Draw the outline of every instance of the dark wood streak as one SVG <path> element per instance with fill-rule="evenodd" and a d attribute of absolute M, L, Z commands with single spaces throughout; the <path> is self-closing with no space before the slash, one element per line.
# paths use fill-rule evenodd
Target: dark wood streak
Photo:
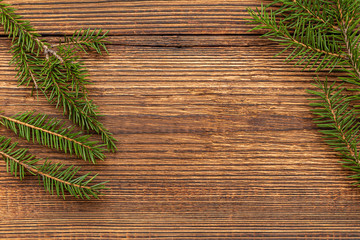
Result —
<path fill-rule="evenodd" d="M 110 188 L 100 200 L 81 201 L 68 197 L 66 201 L 46 193 L 37 183 L 36 177 L 27 175 L 23 182 L 6 173 L 5 165 L 0 163 L 0 239 L 255 239 L 360 239 L 360 192 L 347 177 L 349 173 L 339 165 L 337 156 L 326 146 L 312 121 L 307 92 L 314 76 L 313 72 L 303 72 L 283 62 L 285 57 L 272 58 L 282 48 L 258 36 L 261 32 L 247 33 L 251 26 L 245 25 L 246 7 L 260 6 L 260 1 L 240 0 L 134 1 L 6 0 L 7 3 L 14 3 L 21 13 L 55 44 L 58 38 L 80 27 L 100 27 L 111 30 L 110 56 L 84 56 L 94 84 L 88 87 L 91 97 L 105 116 L 101 120 L 115 135 L 118 140 L 119 153 L 108 155 L 106 160 L 95 165 L 73 160 L 56 151 L 19 139 L 9 130 L 0 127 L 0 133 L 20 141 L 20 146 L 29 146 L 38 157 L 50 157 L 51 160 L 81 166 L 84 172 L 98 172 L 100 181 L 110 180 Z M 7 117 L 23 110 L 36 110 L 64 119 L 61 114 L 42 97 L 37 100 L 30 96 L 30 89 L 16 86 L 15 71 L 9 64 L 9 39 L 0 36 L 0 108 Z M 331 78 L 342 73 L 332 73 Z"/>

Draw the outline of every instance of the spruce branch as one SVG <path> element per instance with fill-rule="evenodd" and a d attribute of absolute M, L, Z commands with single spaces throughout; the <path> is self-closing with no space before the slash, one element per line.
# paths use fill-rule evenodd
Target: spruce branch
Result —
<path fill-rule="evenodd" d="M 334 38 L 324 33 L 322 29 L 314 28 L 312 24 L 309 24 L 299 15 L 289 23 L 287 18 L 279 18 L 276 16 L 280 13 L 268 9 L 272 5 L 262 6 L 261 10 L 257 9 L 256 10 L 248 9 L 249 14 L 253 17 L 249 23 L 258 25 L 249 31 L 252 31 L 262 29 L 269 31 L 262 36 L 286 46 L 284 50 L 278 54 L 283 54 L 286 50 L 293 48 L 293 50 L 286 60 L 291 61 L 298 58 L 296 65 L 305 65 L 304 70 L 307 66 L 311 69 L 317 65 L 316 71 L 326 68 L 332 69 L 340 62 L 347 58 L 344 54 L 340 53 L 341 49 Z"/>
<path fill-rule="evenodd" d="M 17 70 L 17 72 L 16 76 L 18 79 L 18 85 L 23 85 L 28 86 L 31 82 L 33 83 L 36 90 L 38 90 L 37 75 L 36 71 L 38 70 L 37 67 L 37 63 L 38 61 L 36 57 L 34 57 L 26 52 L 20 45 L 15 44 L 11 47 L 10 51 L 13 55 L 13 56 L 10 63 L 11 64 L 15 65 L 15 70 Z"/>
<path fill-rule="evenodd" d="M 79 157 L 80 157 L 86 161 L 89 161 L 95 164 L 97 159 L 103 160 L 105 157 L 103 153 L 104 152 L 103 145 L 98 144 L 98 142 L 90 141 L 88 140 L 91 135 L 82 135 L 82 133 L 73 131 L 74 127 L 65 127 L 63 122 L 54 118 L 49 118 L 49 116 L 45 114 L 36 114 L 33 112 L 27 112 L 23 113 L 19 113 L 11 117 L 8 117 L 0 114 L 0 123 L 14 132 L 21 137 L 29 141 L 37 142 L 42 145 L 62 151 L 66 153 L 74 154 Z"/>
<path fill-rule="evenodd" d="M 358 31 L 358 25 L 360 22 L 360 16 L 354 23 L 353 21 L 357 13 L 359 17 L 360 11 L 360 2 L 354 1 L 351 5 L 347 0 L 346 2 L 338 0 L 336 5 L 338 13 L 338 22 L 340 26 L 339 31 L 342 36 L 342 39 L 345 44 L 345 54 L 347 55 L 348 63 L 351 67 L 354 73 L 348 71 L 349 75 L 355 78 L 355 82 L 358 82 L 360 85 L 360 56 L 359 51 L 360 53 L 359 41 L 360 35 Z M 350 10 L 350 13 L 346 14 L 346 18 L 344 15 L 344 11 L 347 12 Z"/>
<path fill-rule="evenodd" d="M 322 10 L 329 8 L 331 3 L 326 0 L 275 0 L 268 6 L 276 5 L 280 4 L 280 7 L 274 11 L 276 16 L 280 15 L 283 19 L 283 21 L 289 22 L 295 19 L 301 18 L 305 21 L 310 21 L 316 23 L 313 27 L 320 29 L 320 28 L 324 29 L 332 29 L 336 30 L 339 29 L 334 23 L 328 12 Z M 289 26 L 295 27 L 290 24 Z"/>
<path fill-rule="evenodd" d="M 76 91 L 72 91 L 74 83 L 67 80 L 69 72 L 65 72 L 62 66 L 56 58 L 50 57 L 51 61 L 44 60 L 30 55 L 26 55 L 33 60 L 31 65 L 26 62 L 20 60 L 22 59 L 15 54 L 13 60 L 20 73 L 18 77 L 21 82 L 29 84 L 30 80 L 34 80 L 37 84 L 38 88 L 44 95 L 49 102 L 56 105 L 57 108 L 62 108 L 64 114 L 67 114 L 70 120 L 85 130 L 91 130 L 101 135 L 102 140 L 106 144 L 108 149 L 112 151 L 116 151 L 115 139 L 110 132 L 97 118 L 101 115 L 96 111 L 97 107 L 92 101 L 87 98 L 86 94 Z M 77 74 L 72 78 L 79 84 L 84 84 L 85 83 L 77 80 L 84 76 L 79 77 L 79 75 L 84 73 L 77 73 L 71 70 L 70 74 Z M 20 48 L 20 54 L 25 54 Z M 64 62 L 68 63 L 67 58 Z"/>
<path fill-rule="evenodd" d="M 70 37 L 65 37 L 65 42 L 55 46 L 56 50 L 47 42 L 40 40 L 40 36 L 28 21 L 21 20 L 21 16 L 15 14 L 15 9 L 6 4 L 0 3 L 0 11 L 1 19 L 7 33 L 12 39 L 13 44 L 11 50 L 13 57 L 11 62 L 18 71 L 17 77 L 19 85 L 28 85 L 32 83 L 37 92 L 43 93 L 47 100 L 58 108 L 62 108 L 64 114 L 68 114 L 70 120 L 77 124 L 83 129 L 89 131 L 94 131 L 101 135 L 102 139 L 110 151 L 116 151 L 116 140 L 97 118 L 101 116 L 96 110 L 97 106 L 88 97 L 88 92 L 86 85 L 90 84 L 87 70 L 79 59 L 75 54 L 78 50 L 84 51 L 93 49 L 100 54 L 104 51 L 108 53 L 105 43 L 109 43 L 105 40 L 108 32 L 103 33 L 101 29 L 90 30 L 90 29 L 77 31 Z M 39 56 L 42 51 L 46 57 Z"/>
<path fill-rule="evenodd" d="M 360 99 L 360 95 L 358 92 L 360 91 L 360 32 L 359 28 L 360 18 L 360 2 L 356 1 L 336 0 L 336 2 L 331 10 L 336 13 L 334 16 L 339 27 L 338 31 L 336 31 L 338 39 L 343 43 L 343 52 L 347 57 L 346 61 L 342 62 L 341 66 L 343 71 L 347 73 L 347 77 L 340 77 L 344 81 L 352 84 L 356 87 L 348 87 L 348 89 L 357 93 L 348 98 L 354 103 L 353 107 L 358 111 L 360 111 L 360 106 L 358 102 Z"/>
<path fill-rule="evenodd" d="M 38 47 L 38 50 L 43 50 L 43 45 L 44 45 L 38 37 L 40 36 L 32 26 L 29 21 L 22 20 L 22 17 L 14 13 L 17 9 L 10 7 L 12 5 L 2 3 L 2 0 L 1 0 L 0 5 L 1 24 L 4 26 L 4 30 L 6 34 L 8 34 L 14 44 L 19 44 L 28 51 L 34 52 L 35 48 Z"/>
<path fill-rule="evenodd" d="M 87 98 L 88 91 L 86 86 L 93 83 L 89 81 L 88 76 L 89 76 L 87 68 L 84 65 L 83 61 L 80 61 L 78 56 L 75 55 L 74 48 L 67 48 L 60 46 L 58 52 L 63 56 L 67 56 L 64 59 L 63 63 L 56 66 L 60 72 L 66 73 L 66 77 L 67 81 L 72 83 L 69 90 L 78 93 L 82 93 L 84 98 Z"/>
<path fill-rule="evenodd" d="M 300 7 L 306 12 L 312 16 L 312 17 L 325 24 L 328 24 L 328 20 L 325 20 L 323 16 L 321 14 L 321 4 L 322 6 L 323 2 L 318 2 L 321 3 L 317 5 L 316 2 L 312 1 L 308 1 L 292 0 L 293 3 Z M 319 8 L 315 9 L 318 11 L 314 11 L 314 9 L 312 9 L 312 6 L 316 6 Z M 331 27 L 335 29 L 335 26 L 331 24 L 330 25 Z M 281 1 L 284 3 L 286 3 L 286 1 Z"/>
<path fill-rule="evenodd" d="M 347 95 L 343 94 L 344 89 L 341 85 L 335 86 L 335 82 L 329 86 L 326 79 L 323 83 L 317 79 L 313 85 L 321 91 L 309 90 L 307 91 L 317 97 L 310 100 L 314 101 L 310 105 L 315 108 L 311 111 L 318 116 L 314 121 L 320 129 L 320 132 L 324 134 L 325 142 L 336 151 L 339 153 L 343 161 L 344 166 L 356 172 L 356 175 L 350 177 L 357 179 L 356 184 L 360 184 L 360 158 L 358 148 L 358 143 L 360 124 L 357 120 L 357 116 L 353 108 L 349 105 L 349 101 Z"/>
<path fill-rule="evenodd" d="M 86 53 L 90 50 L 95 50 L 98 54 L 102 54 L 102 50 L 106 52 L 108 55 L 108 51 L 106 45 L 109 42 L 105 40 L 109 31 L 103 32 L 102 33 L 102 29 L 97 29 L 91 30 L 90 28 L 85 30 L 79 29 L 81 30 L 76 30 L 72 36 L 66 36 L 64 37 L 64 41 L 57 44 L 54 44 L 50 45 L 54 48 L 67 47 L 73 47 L 72 50 L 73 52 L 75 49 L 80 50 Z"/>
<path fill-rule="evenodd" d="M 47 61 L 44 65 L 45 65 L 41 74 L 42 79 L 39 85 L 41 90 L 47 98 L 49 102 L 56 104 L 56 107 L 63 107 L 64 113 L 68 113 L 69 119 L 81 127 L 86 130 L 92 130 L 101 135 L 103 141 L 107 146 L 108 149 L 112 151 L 116 151 L 116 144 L 115 146 L 116 139 L 112 135 L 109 130 L 104 127 L 102 123 L 97 120 L 97 116 L 100 116 L 96 111 L 97 106 L 94 105 L 91 101 L 86 98 L 79 98 L 79 93 L 70 93 L 65 90 L 69 87 L 69 85 L 65 86 L 60 83 L 66 83 L 66 80 L 62 79 L 62 74 L 57 71 L 53 71 L 53 67 L 55 66 L 54 62 Z"/>
<path fill-rule="evenodd" d="M 67 192 L 71 195 L 77 198 L 88 199 L 92 197 L 96 198 L 100 195 L 102 195 L 100 191 L 106 189 L 106 182 L 90 185 L 98 175 L 90 176 L 90 173 L 77 177 L 76 176 L 80 169 L 81 168 L 72 166 L 65 168 L 65 165 L 56 163 L 56 165 L 46 160 L 43 164 L 38 164 L 44 159 L 40 159 L 28 153 L 28 149 L 22 148 L 14 150 L 18 143 L 11 144 L 11 139 L 1 136 L 0 137 L 0 154 L 6 162 L 7 169 L 12 175 L 17 176 L 22 180 L 25 175 L 25 170 L 34 175 L 38 176 L 39 181 L 50 194 L 65 197 L 65 192 Z"/>
<path fill-rule="evenodd" d="M 360 185 L 360 158 L 358 149 L 360 124 L 358 112 L 359 105 L 353 106 L 354 102 L 360 100 L 360 94 L 346 94 L 344 90 L 360 91 L 360 35 L 359 31 L 360 17 L 360 0 L 337 0 L 333 1 L 317 0 L 275 0 L 271 4 L 261 7 L 261 10 L 255 11 L 248 9 L 253 21 L 257 26 L 253 29 L 265 29 L 270 31 L 263 35 L 273 41 L 278 42 L 286 47 L 280 54 L 291 48 L 295 49 L 288 55 L 287 60 L 297 59 L 296 65 L 306 63 L 304 69 L 310 65 L 309 70 L 317 65 L 316 71 L 327 69 L 331 72 L 335 68 L 347 73 L 347 77 L 338 77 L 344 82 L 350 83 L 355 85 L 348 84 L 344 87 L 335 84 L 328 85 L 327 80 L 323 82 L 316 80 L 315 86 L 320 90 L 308 90 L 316 97 L 310 105 L 316 108 L 312 111 L 318 116 L 315 121 L 331 147 L 341 155 L 344 166 L 354 171 L 356 175 L 350 176 L 357 180 L 355 184 Z M 292 47 L 294 40 L 299 42 L 301 47 Z"/>
<path fill-rule="evenodd" d="M 62 58 L 53 50 L 49 48 L 49 44 L 39 39 L 40 35 L 36 31 L 29 21 L 22 20 L 22 16 L 15 14 L 16 9 L 11 7 L 11 5 L 0 2 L 1 23 L 4 27 L 5 33 L 9 35 L 10 38 L 12 38 L 12 44 L 18 44 L 27 51 L 35 54 L 35 50 L 38 56 L 40 51 L 43 51 L 47 59 L 50 54 L 62 61 Z"/>
<path fill-rule="evenodd" d="M 90 135 L 84 135 L 80 132 L 74 131 L 74 127 L 65 127 L 63 122 L 43 114 L 36 114 L 32 112 L 19 113 L 11 117 L 0 114 L 0 123 L 25 139 L 75 155 L 93 163 L 98 159 L 104 159 L 105 146 L 112 151 L 116 150 L 115 139 L 97 118 L 101 116 L 97 111 L 97 107 L 88 96 L 87 85 L 92 83 L 88 80 L 88 72 L 83 63 L 76 54 L 81 51 L 95 50 L 98 54 L 108 53 L 106 37 L 108 32 L 103 33 L 101 29 L 76 31 L 72 37 L 65 37 L 65 41 L 58 44 L 52 45 L 45 41 L 40 39 L 41 36 L 31 24 L 15 13 L 15 9 L 0 0 L 0 22 L 4 27 L 5 32 L 11 39 L 12 45 L 10 50 L 13 55 L 11 62 L 17 71 L 18 85 L 33 85 L 37 93 L 41 92 L 49 102 L 62 109 L 64 114 L 68 115 L 71 120 L 85 130 L 95 132 L 101 135 L 104 144 L 89 140 Z M 65 197 L 65 191 L 78 198 L 84 198 L 97 197 L 101 195 L 100 190 L 106 189 L 104 183 L 91 184 L 97 175 L 91 177 L 90 173 L 77 177 L 80 168 L 72 166 L 66 167 L 62 164 L 54 164 L 48 161 L 41 163 L 43 159 L 38 159 L 27 153 L 29 149 L 21 149 L 15 150 L 17 143 L 11 144 L 10 139 L 0 136 L 0 155 L 4 158 L 8 171 L 23 180 L 26 171 L 38 176 L 39 180 L 43 182 L 46 190 L 53 194 Z"/>

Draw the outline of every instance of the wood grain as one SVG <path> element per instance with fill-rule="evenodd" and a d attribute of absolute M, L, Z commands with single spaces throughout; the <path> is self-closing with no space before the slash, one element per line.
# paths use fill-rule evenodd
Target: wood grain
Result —
<path fill-rule="evenodd" d="M 107 160 L 94 166 L 43 147 L 20 140 L 22 146 L 28 146 L 39 156 L 82 166 L 84 171 L 100 172 L 100 180 L 111 180 L 107 194 L 99 200 L 81 201 L 68 197 L 65 201 L 47 194 L 31 175 L 21 182 L 7 173 L 4 165 L 0 164 L 0 239 L 260 239 L 360 239 L 360 193 L 347 177 L 349 173 L 337 163 L 338 159 L 323 142 L 313 123 L 306 91 L 315 75 L 311 72 L 303 72 L 283 62 L 284 57 L 272 58 L 281 48 L 255 34 L 245 33 L 250 27 L 244 24 L 245 8 L 260 5 L 260 1 L 236 0 L 218 1 L 214 0 L 182 1 L 77 1 L 13 0 L 20 13 L 33 22 L 50 42 L 80 27 L 100 27 L 111 30 L 110 56 L 84 56 L 94 85 L 89 86 L 91 96 L 105 115 L 102 120 L 119 141 L 119 152 L 108 155 Z M 8 52 L 10 42 L 4 37 L 0 37 L 0 107 L 8 116 L 25 109 L 42 111 L 61 118 L 61 112 L 48 104 L 44 98 L 33 99 L 28 88 L 16 87 L 15 70 L 8 63 L 10 59 Z M 18 139 L 8 130 L 1 128 L 0 133 Z"/>
<path fill-rule="evenodd" d="M 50 0 L 46 1 L 32 0 L 22 1 L 11 0 L 6 1 L 13 4 L 19 9 L 19 13 L 29 19 L 42 32 L 48 34 L 57 34 L 70 33 L 79 28 L 96 28 L 101 27 L 110 30 L 112 34 L 126 34 L 130 35 L 139 34 L 189 34 L 193 35 L 202 34 L 237 34 L 251 28 L 244 24 L 243 18 L 247 17 L 246 8 L 256 5 L 253 1 L 247 0 L 210 0 L 198 0 L 192 1 L 188 0 L 152 1 L 145 1 L 141 0 L 129 1 L 106 0 L 96 1 L 92 0 L 72 1 L 67 0 L 63 1 Z"/>

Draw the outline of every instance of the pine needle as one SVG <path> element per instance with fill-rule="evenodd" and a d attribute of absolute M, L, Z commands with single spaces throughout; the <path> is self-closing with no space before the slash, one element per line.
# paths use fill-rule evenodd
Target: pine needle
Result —
<path fill-rule="evenodd" d="M 74 127 L 65 127 L 63 122 L 54 118 L 49 118 L 49 116 L 45 114 L 36 114 L 33 112 L 27 112 L 23 113 L 19 113 L 11 117 L 7 117 L 0 114 L 0 123 L 14 132 L 21 137 L 29 141 L 37 142 L 42 145 L 67 153 L 74 154 L 79 157 L 80 157 L 86 161 L 89 161 L 95 164 L 97 159 L 103 160 L 105 157 L 103 153 L 105 151 L 104 146 L 95 141 L 88 141 L 90 135 L 82 135 L 82 132 L 77 132 L 73 131 Z"/>
<path fill-rule="evenodd" d="M 333 1 L 319 0 L 274 0 L 271 4 L 262 5 L 260 9 L 247 9 L 252 18 L 249 23 L 257 25 L 251 31 L 262 29 L 267 31 L 263 36 L 286 47 L 280 54 L 287 54 L 287 61 L 295 61 L 295 65 L 302 65 L 306 69 L 318 71 L 323 70 L 330 72 L 336 69 L 346 73 L 346 77 L 339 77 L 342 83 L 350 83 L 343 87 L 334 83 L 329 86 L 326 80 L 322 82 L 317 78 L 314 83 L 318 90 L 309 90 L 316 98 L 312 99 L 313 113 L 318 116 L 315 120 L 327 143 L 341 155 L 343 165 L 356 173 L 351 177 L 357 180 L 355 184 L 360 185 L 360 166 L 359 153 L 357 148 L 359 144 L 359 116 L 360 106 L 358 102 L 360 98 L 360 53 L 360 0 L 337 0 Z M 344 90 L 352 91 L 356 94 L 346 94 Z"/>
<path fill-rule="evenodd" d="M 106 182 L 96 184 L 92 184 L 97 175 L 91 177 L 90 173 L 80 176 L 76 176 L 80 169 L 79 167 L 69 166 L 71 167 L 65 167 L 65 165 L 58 163 L 54 164 L 46 160 L 42 164 L 43 159 L 40 159 L 28 153 L 28 149 L 22 148 L 16 150 L 17 143 L 11 144 L 11 139 L 1 136 L 0 137 L 0 154 L 3 158 L 6 164 L 8 172 L 15 176 L 17 176 L 22 180 L 24 177 L 26 171 L 34 175 L 38 176 L 39 182 L 50 194 L 65 197 L 66 192 L 77 198 L 86 199 L 90 199 L 91 197 L 98 198 L 101 194 L 100 190 L 109 189 L 105 186 Z"/>
<path fill-rule="evenodd" d="M 41 35 L 36 32 L 36 30 L 29 22 L 21 19 L 23 18 L 15 13 L 15 9 L 6 4 L 0 2 L 0 7 L 1 23 L 4 27 L 5 32 L 12 41 L 11 51 L 13 55 L 11 62 L 17 71 L 18 84 L 27 86 L 32 85 L 37 93 L 42 93 L 50 103 L 55 105 L 58 108 L 62 108 L 64 114 L 68 115 L 69 119 L 86 131 L 93 131 L 100 135 L 108 150 L 116 152 L 116 140 L 111 133 L 97 118 L 101 116 L 97 110 L 98 107 L 89 98 L 86 86 L 91 83 L 88 79 L 88 71 L 76 53 L 80 51 L 89 52 L 87 51 L 92 50 L 100 54 L 104 52 L 108 53 L 106 45 L 109 42 L 104 39 L 107 37 L 108 32 L 104 32 L 100 29 L 91 30 L 89 29 L 76 31 L 71 37 L 65 37 L 65 41 L 55 45 L 52 45 L 40 39 Z"/>

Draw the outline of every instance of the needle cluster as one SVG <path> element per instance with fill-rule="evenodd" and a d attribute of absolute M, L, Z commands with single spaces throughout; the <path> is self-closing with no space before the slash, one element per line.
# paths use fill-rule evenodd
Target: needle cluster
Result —
<path fill-rule="evenodd" d="M 22 20 L 21 16 L 15 14 L 15 9 L 6 4 L 0 3 L 1 24 L 4 26 L 5 32 L 12 40 L 12 44 L 11 51 L 13 55 L 11 62 L 15 67 L 18 72 L 17 76 L 19 85 L 33 86 L 36 91 L 42 93 L 50 103 L 63 110 L 64 114 L 68 115 L 69 119 L 87 131 L 91 130 L 101 135 L 102 139 L 110 151 L 116 151 L 115 140 L 109 130 L 105 128 L 101 122 L 97 119 L 100 115 L 95 104 L 88 97 L 86 85 L 92 83 L 87 79 L 88 75 L 87 70 L 76 54 L 80 48 L 86 52 L 86 50 L 93 50 L 100 54 L 104 51 L 108 52 L 105 44 L 107 43 L 106 38 L 107 32 L 103 33 L 101 29 L 97 30 L 80 30 L 76 32 L 70 37 L 65 37 L 65 41 L 55 45 L 54 46 L 40 39 L 40 36 L 29 22 Z"/>
<path fill-rule="evenodd" d="M 82 132 L 78 132 L 74 131 L 74 126 L 70 127 L 65 127 L 65 124 L 61 121 L 55 118 L 51 118 L 45 114 L 36 114 L 33 112 L 26 112 L 24 113 L 19 113 L 11 117 L 7 117 L 0 114 L 0 124 L 1 124 L 10 129 L 19 136 L 26 139 L 26 140 L 36 142 L 42 145 L 67 153 L 74 154 L 86 161 L 89 161 L 95 164 L 97 159 L 103 160 L 105 157 L 103 153 L 105 150 L 103 144 L 100 144 L 96 141 L 90 141 L 89 139 L 90 135 L 83 135 Z"/>
<path fill-rule="evenodd" d="M 91 196 L 97 198 L 101 194 L 100 190 L 106 189 L 105 184 L 106 182 L 99 183 L 94 185 L 90 185 L 96 177 L 98 175 L 90 176 L 91 172 L 78 177 L 75 176 L 81 168 L 72 166 L 66 168 L 65 165 L 57 163 L 52 163 L 46 160 L 44 163 L 39 164 L 39 162 L 43 162 L 43 159 L 40 159 L 28 153 L 28 149 L 22 148 L 16 149 L 17 142 L 12 144 L 10 139 L 0 136 L 0 153 L 4 158 L 8 172 L 23 179 L 26 171 L 34 175 L 38 176 L 39 180 L 47 191 L 52 194 L 65 197 L 65 191 L 77 198 L 83 198 L 90 199 Z"/>
<path fill-rule="evenodd" d="M 330 72 L 336 70 L 346 73 L 344 77 L 339 77 L 340 84 L 334 83 L 328 84 L 327 79 L 321 80 L 317 78 L 314 85 L 317 89 L 308 91 L 315 96 L 312 103 L 314 114 L 318 116 L 315 121 L 325 137 L 327 143 L 341 156 L 343 165 L 355 172 L 352 177 L 356 179 L 355 184 L 360 185 L 360 163 L 358 146 L 359 128 L 359 114 L 360 84 L 360 0 L 276 0 L 267 5 L 262 5 L 260 9 L 247 9 L 252 18 L 249 23 L 257 25 L 251 30 L 265 30 L 266 32 L 263 36 L 284 46 L 283 50 L 278 55 L 287 53 L 287 61 L 303 66 L 303 69 L 312 69 L 316 72 L 321 70 Z"/>
<path fill-rule="evenodd" d="M 32 92 L 45 97 L 49 103 L 62 110 L 63 114 L 88 134 L 76 130 L 74 126 L 66 127 L 63 122 L 40 113 L 30 112 L 19 113 L 11 117 L 0 113 L 0 124 L 13 131 L 20 137 L 40 144 L 78 157 L 95 164 L 97 160 L 103 160 L 105 150 L 116 152 L 115 139 L 112 134 L 98 119 L 101 115 L 93 101 L 89 98 L 87 85 L 91 84 L 88 71 L 78 54 L 82 52 L 87 53 L 91 51 L 99 54 L 108 53 L 106 39 L 108 32 L 104 32 L 100 29 L 80 29 L 71 36 L 66 36 L 56 44 L 46 42 L 31 24 L 16 13 L 15 9 L 0 0 L 0 22 L 11 41 L 10 51 L 12 55 L 11 63 L 17 71 L 18 86 L 31 86 Z M 28 149 L 16 149 L 16 143 L 12 144 L 6 137 L 0 136 L 0 154 L 4 159 L 8 167 L 8 171 L 22 179 L 26 171 L 38 176 L 49 193 L 64 197 L 66 192 L 73 196 L 83 198 L 98 197 L 99 191 L 106 188 L 103 183 L 93 185 L 94 176 L 89 178 L 89 174 L 77 176 L 80 168 L 72 166 L 66 167 L 61 164 L 54 164 L 47 160 L 39 159 L 27 153 Z M 91 141 L 89 133 L 95 133 L 100 135 L 103 142 Z"/>

